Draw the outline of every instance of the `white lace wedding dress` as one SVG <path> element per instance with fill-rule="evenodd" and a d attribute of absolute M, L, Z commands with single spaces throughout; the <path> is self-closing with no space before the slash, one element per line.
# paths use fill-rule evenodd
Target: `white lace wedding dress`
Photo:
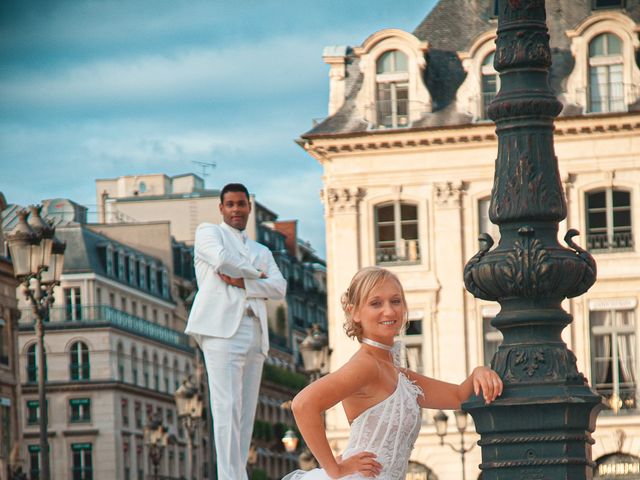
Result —
<path fill-rule="evenodd" d="M 352 423 L 348 444 L 342 455 L 343 460 L 363 451 L 373 452 L 377 455 L 376 459 L 383 467 L 381 473 L 375 478 L 379 480 L 399 480 L 405 478 L 409 458 L 421 426 L 421 410 L 417 402 L 417 397 L 423 395 L 422 390 L 408 379 L 403 373 L 399 373 L 396 388 L 392 394 L 382 401 L 361 413 Z M 284 477 L 283 480 L 326 480 L 330 478 L 323 469 L 315 469 L 307 472 L 299 470 L 293 472 Z M 341 477 L 346 480 L 364 479 L 369 478 L 358 474 Z"/>

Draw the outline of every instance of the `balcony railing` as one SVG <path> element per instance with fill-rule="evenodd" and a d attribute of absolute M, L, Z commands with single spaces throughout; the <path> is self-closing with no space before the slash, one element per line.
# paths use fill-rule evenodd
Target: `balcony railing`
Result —
<path fill-rule="evenodd" d="M 611 386 L 603 385 L 601 386 L 596 384 L 596 390 L 598 394 L 602 395 L 606 410 L 610 410 L 615 414 L 632 413 L 630 412 L 636 410 L 637 406 L 636 390 L 635 385 L 631 384 L 620 385 L 617 393 Z"/>
<path fill-rule="evenodd" d="M 428 112 L 427 106 L 424 102 L 401 99 L 399 100 L 379 100 L 367 107 L 366 117 L 374 122 L 374 128 L 380 129 L 389 128 L 405 128 L 410 127 L 413 121 L 421 117 Z"/>
<path fill-rule="evenodd" d="M 63 328 L 68 327 L 81 328 L 85 327 L 90 328 L 105 326 L 115 327 L 171 346 L 190 351 L 189 340 L 187 335 L 116 309 L 106 305 L 80 305 L 72 308 L 62 307 L 50 308 L 49 320 L 45 322 L 48 328 Z M 35 320 L 31 310 L 23 310 L 19 323 L 21 330 L 33 327 Z"/>
<path fill-rule="evenodd" d="M 634 247 L 633 235 L 632 232 L 619 232 L 609 236 L 609 233 L 591 233 L 587 235 L 587 243 L 589 251 L 596 253 L 618 251 L 632 251 Z"/>
<path fill-rule="evenodd" d="M 377 247 L 376 250 L 376 258 L 377 264 L 416 264 L 420 262 L 419 240 L 402 240 L 393 246 Z"/>

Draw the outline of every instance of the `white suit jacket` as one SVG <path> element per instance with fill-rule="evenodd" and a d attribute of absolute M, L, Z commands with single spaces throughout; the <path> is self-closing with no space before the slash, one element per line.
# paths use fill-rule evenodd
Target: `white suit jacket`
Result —
<path fill-rule="evenodd" d="M 243 243 L 240 232 L 224 223 L 220 224 L 203 223 L 198 226 L 195 236 L 194 259 L 198 289 L 188 320 L 185 332 L 196 337 L 202 335 L 229 338 L 236 332 L 247 307 L 251 308 L 260 321 L 263 335 L 262 342 L 262 351 L 266 355 L 269 347 L 266 299 L 283 299 L 286 292 L 286 283 L 268 248 L 250 239 Z M 217 274 L 222 273 L 234 278 L 244 278 L 245 289 L 228 285 Z M 265 272 L 267 278 L 259 278 L 261 272 Z"/>

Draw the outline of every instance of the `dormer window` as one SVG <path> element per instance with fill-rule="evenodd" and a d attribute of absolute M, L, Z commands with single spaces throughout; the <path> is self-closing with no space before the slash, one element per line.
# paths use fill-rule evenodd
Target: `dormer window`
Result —
<path fill-rule="evenodd" d="M 595 37 L 589 44 L 589 111 L 594 113 L 609 112 L 625 111 L 624 93 L 623 72 L 622 42 L 619 37 L 611 33 L 604 33 Z"/>
<path fill-rule="evenodd" d="M 383 53 L 376 62 L 376 106 L 377 122 L 379 126 L 394 128 L 407 126 L 409 122 L 409 84 L 408 61 L 407 56 L 399 50 L 391 50 Z"/>
<path fill-rule="evenodd" d="M 593 0 L 593 9 L 599 9 L 620 8 L 625 8 L 625 0 Z"/>
<path fill-rule="evenodd" d="M 498 90 L 498 83 L 499 81 L 497 73 L 493 65 L 495 52 L 491 52 L 483 60 L 481 68 L 482 109 L 481 110 L 482 114 L 481 119 L 488 119 L 488 107 L 495 97 Z"/>

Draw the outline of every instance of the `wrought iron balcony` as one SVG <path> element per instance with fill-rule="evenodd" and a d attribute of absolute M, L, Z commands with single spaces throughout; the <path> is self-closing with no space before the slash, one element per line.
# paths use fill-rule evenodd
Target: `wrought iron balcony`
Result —
<path fill-rule="evenodd" d="M 632 232 L 621 232 L 615 233 L 611 236 L 607 233 L 591 233 L 587 235 L 587 243 L 589 251 L 595 253 L 627 251 L 633 251 L 634 247 L 633 236 Z"/>
<path fill-rule="evenodd" d="M 49 317 L 45 322 L 47 331 L 66 328 L 86 328 L 113 327 L 187 351 L 191 351 L 188 336 L 182 333 L 157 324 L 106 305 L 79 305 L 75 306 L 55 307 L 50 309 Z M 18 324 L 21 331 L 28 330 L 34 327 L 35 320 L 31 310 L 23 310 Z"/>
<path fill-rule="evenodd" d="M 378 265 L 387 264 L 418 264 L 420 261 L 420 257 L 419 240 L 403 240 L 392 246 L 378 247 L 376 249 L 376 262 Z"/>

